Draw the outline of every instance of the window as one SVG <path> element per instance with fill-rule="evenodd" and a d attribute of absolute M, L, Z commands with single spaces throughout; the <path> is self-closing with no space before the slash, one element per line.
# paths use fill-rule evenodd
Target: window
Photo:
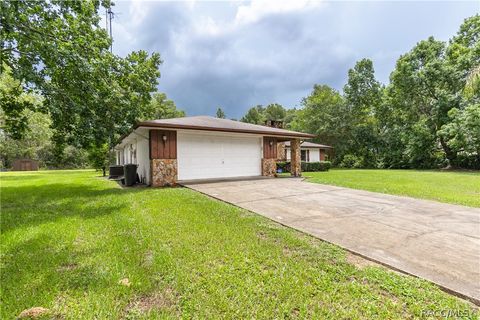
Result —
<path fill-rule="evenodd" d="M 309 162 L 309 150 L 301 150 L 301 161 Z"/>
<path fill-rule="evenodd" d="M 306 150 L 301 150 L 301 161 L 306 161 Z"/>

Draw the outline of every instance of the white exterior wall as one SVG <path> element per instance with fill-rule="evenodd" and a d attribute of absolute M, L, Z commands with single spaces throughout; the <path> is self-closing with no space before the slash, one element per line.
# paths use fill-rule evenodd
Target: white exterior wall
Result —
<path fill-rule="evenodd" d="M 136 161 L 134 154 L 135 147 L 135 143 L 133 143 L 129 142 L 123 149 L 123 153 L 122 158 L 123 156 L 123 163 L 121 164 L 126 164 L 135 163 L 135 159 Z M 132 148 L 133 146 L 133 150 L 132 152 Z"/>
<path fill-rule="evenodd" d="M 124 165 L 126 162 L 126 152 L 125 148 L 118 148 L 116 154 L 116 161 L 117 165 Z"/>
<path fill-rule="evenodd" d="M 146 137 L 136 134 L 130 134 L 128 141 L 125 142 L 121 148 L 117 148 L 116 157 L 116 162 L 118 165 L 133 164 L 138 164 L 137 172 L 139 176 L 141 181 L 147 184 L 151 184 L 150 167 L 149 141 Z M 146 136 L 148 137 L 148 132 Z"/>
<path fill-rule="evenodd" d="M 139 138 L 136 144 L 136 155 L 138 167 L 136 172 L 139 174 L 140 180 L 148 185 L 151 183 L 151 177 L 150 173 L 151 169 L 150 163 L 149 146 L 149 140 L 144 138 Z"/>
<path fill-rule="evenodd" d="M 316 148 L 301 148 L 302 152 L 304 150 L 309 150 L 309 162 L 319 162 L 320 160 L 320 149 Z M 290 161 L 291 159 L 291 152 L 290 148 L 286 148 L 286 157 L 287 161 Z"/>
<path fill-rule="evenodd" d="M 118 165 L 122 165 L 123 163 L 122 154 L 123 156 L 123 150 L 118 150 L 118 148 L 115 152 L 116 158 L 116 164 Z"/>

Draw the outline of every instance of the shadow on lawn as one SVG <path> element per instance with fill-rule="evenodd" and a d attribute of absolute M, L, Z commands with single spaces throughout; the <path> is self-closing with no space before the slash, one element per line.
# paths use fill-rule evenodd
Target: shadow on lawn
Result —
<path fill-rule="evenodd" d="M 72 243 L 59 242 L 59 238 L 42 232 L 34 237 L 24 239 L 9 248 L 2 253 L 3 267 L 1 280 L 3 287 L 2 300 L 11 302 L 4 306 L 3 314 L 17 315 L 23 310 L 39 305 L 45 306 L 49 308 L 54 305 L 54 301 L 60 299 L 62 292 L 80 295 L 84 292 L 102 290 L 106 286 L 112 285 L 105 273 L 99 272 L 98 267 L 89 260 L 103 249 L 99 246 L 77 249 Z"/>
<path fill-rule="evenodd" d="M 53 221 L 67 217 L 76 216 L 87 219 L 115 213 L 124 208 L 130 205 L 131 198 L 130 194 L 141 192 L 147 190 L 137 188 L 127 189 L 123 189 L 116 187 L 107 187 L 100 185 L 96 187 L 86 183 L 82 184 L 52 183 L 40 187 L 34 186 L 14 186 L 2 187 L 1 198 L 2 217 L 0 227 L 2 233 L 13 229 L 40 224 Z"/>
<path fill-rule="evenodd" d="M 44 176 L 38 174 L 24 173 L 19 172 L 15 172 L 15 175 L 7 175 L 3 174 L 0 176 L 0 180 L 3 182 L 18 181 L 23 181 L 27 179 L 32 180 L 36 180 L 44 178 Z"/>

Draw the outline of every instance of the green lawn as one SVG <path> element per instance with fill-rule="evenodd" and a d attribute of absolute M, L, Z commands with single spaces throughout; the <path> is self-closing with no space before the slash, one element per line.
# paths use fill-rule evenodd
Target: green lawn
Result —
<path fill-rule="evenodd" d="M 394 273 L 379 267 L 356 267 L 348 262 L 346 252 L 339 248 L 274 223 L 264 218 L 184 188 L 158 189 L 148 188 L 120 189 L 117 184 L 98 177 L 94 171 L 59 171 L 51 172 L 1 173 L 1 319 L 13 319 L 24 309 L 43 306 L 51 311 L 48 317 L 66 319 L 219 318 L 241 319 L 248 318 L 271 319 L 275 318 L 396 319 L 420 317 L 423 311 L 466 310 L 469 318 L 479 318 L 479 313 L 471 305 L 444 292 L 426 281 Z"/>
<path fill-rule="evenodd" d="M 342 186 L 352 188 L 397 195 L 407 196 L 475 207 L 480 207 L 480 172 L 427 171 L 413 170 L 398 170 L 332 169 L 327 172 L 306 172 L 302 174 L 312 182 Z"/>

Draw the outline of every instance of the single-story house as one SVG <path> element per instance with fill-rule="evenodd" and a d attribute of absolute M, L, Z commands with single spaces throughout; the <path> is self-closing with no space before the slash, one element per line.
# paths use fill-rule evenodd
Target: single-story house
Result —
<path fill-rule="evenodd" d="M 276 171 L 277 151 L 277 143 L 289 142 L 292 158 L 292 175 L 297 176 L 301 175 L 300 156 L 300 146 L 301 140 L 314 138 L 314 135 L 282 129 L 205 116 L 188 117 L 145 121 L 137 123 L 132 129 L 130 133 L 122 137 L 114 149 L 116 153 L 116 161 L 118 165 L 131 163 L 138 164 L 137 172 L 142 182 L 149 185 L 156 186 L 175 185 L 178 181 L 256 176 L 274 176 Z"/>
<path fill-rule="evenodd" d="M 308 162 L 315 162 L 324 161 L 328 159 L 331 155 L 331 150 L 332 152 L 333 147 L 326 145 L 309 142 L 307 141 L 301 143 L 301 161 Z M 290 143 L 288 140 L 285 144 L 285 160 L 290 162 L 291 156 L 291 148 Z"/>

